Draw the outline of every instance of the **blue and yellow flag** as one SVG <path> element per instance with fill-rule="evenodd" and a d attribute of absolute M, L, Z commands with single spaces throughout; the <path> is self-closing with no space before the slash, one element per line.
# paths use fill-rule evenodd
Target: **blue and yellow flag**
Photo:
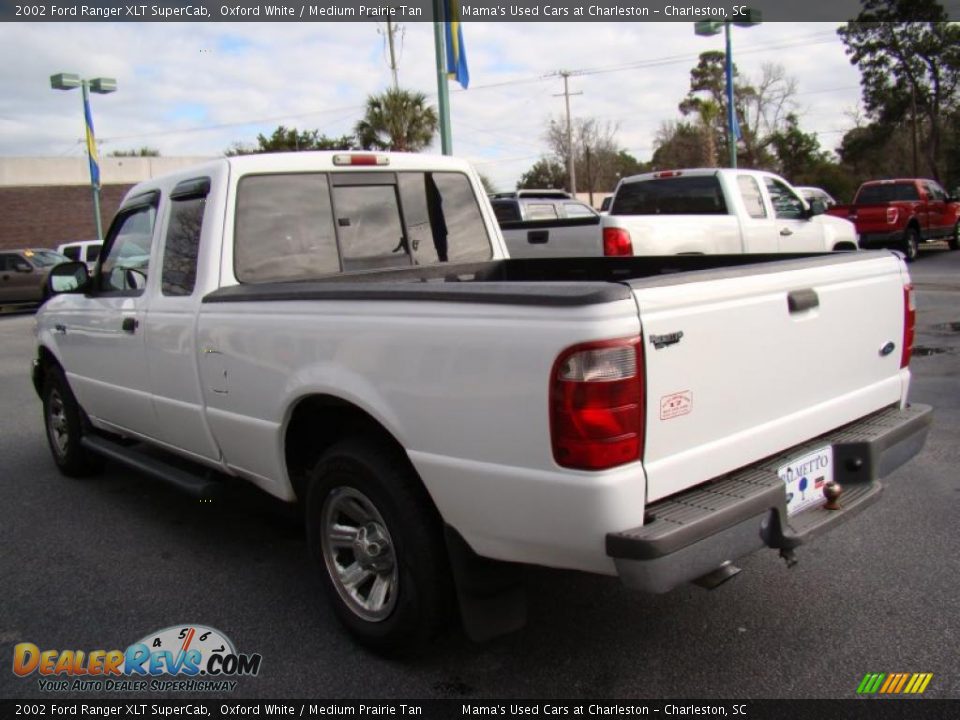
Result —
<path fill-rule="evenodd" d="M 95 187 L 100 187 L 100 179 L 99 160 L 95 138 L 93 122 L 89 102 L 85 102 L 84 108 L 86 131 L 86 142 L 89 161 L 91 182 Z"/>
<path fill-rule="evenodd" d="M 469 74 L 463 41 L 460 17 L 460 8 L 458 0 L 444 0 L 446 18 L 445 19 L 446 58 L 448 76 L 457 80 L 465 90 L 469 84 Z"/>

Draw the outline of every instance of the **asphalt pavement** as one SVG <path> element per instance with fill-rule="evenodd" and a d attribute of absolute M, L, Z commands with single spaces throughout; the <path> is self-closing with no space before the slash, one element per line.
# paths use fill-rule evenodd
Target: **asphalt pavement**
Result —
<path fill-rule="evenodd" d="M 224 631 L 241 652 L 262 654 L 260 675 L 244 678 L 230 698 L 530 698 L 727 698 L 853 698 L 865 672 L 933 672 L 926 697 L 960 698 L 960 565 L 957 536 L 960 472 L 960 252 L 929 250 L 910 268 L 918 293 L 918 332 L 911 400 L 936 406 L 936 421 L 924 452 L 890 478 L 880 503 L 799 552 L 799 564 L 790 570 L 771 550 L 741 560 L 742 573 L 712 592 L 688 585 L 660 597 L 629 592 L 615 579 L 533 568 L 527 574 L 531 618 L 523 631 L 477 646 L 453 628 L 423 657 L 402 662 L 382 659 L 356 646 L 340 628 L 322 596 L 297 517 L 251 488 L 236 489 L 216 504 L 202 504 L 162 484 L 111 464 L 101 476 L 81 481 L 60 477 L 51 460 L 42 428 L 40 403 L 29 382 L 33 315 L 0 315 L 0 698 L 57 698 L 40 690 L 36 675 L 19 679 L 11 670 L 14 644 L 30 641 L 42 649 L 120 649 L 158 629 L 195 622 Z"/>

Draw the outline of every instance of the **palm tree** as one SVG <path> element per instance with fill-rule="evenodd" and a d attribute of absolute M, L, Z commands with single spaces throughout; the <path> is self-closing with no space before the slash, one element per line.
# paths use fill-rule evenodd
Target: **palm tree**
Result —
<path fill-rule="evenodd" d="M 381 94 L 368 96 L 364 118 L 357 123 L 354 131 L 361 146 L 365 149 L 375 149 L 405 152 L 417 152 L 429 145 L 437 131 L 438 121 L 436 109 L 426 104 L 426 97 L 423 93 L 398 89 L 388 89 Z"/>
<path fill-rule="evenodd" d="M 701 126 L 701 131 L 703 136 L 702 157 L 701 163 L 703 167 L 717 167 L 717 154 L 715 125 L 721 111 L 719 104 L 712 100 L 706 100 L 700 99 L 697 108 Z"/>

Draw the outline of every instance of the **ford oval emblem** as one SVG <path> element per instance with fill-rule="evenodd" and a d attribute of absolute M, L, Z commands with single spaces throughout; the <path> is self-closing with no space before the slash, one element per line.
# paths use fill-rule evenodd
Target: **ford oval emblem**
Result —
<path fill-rule="evenodd" d="M 893 341 L 889 341 L 881 347 L 879 351 L 879 356 L 884 357 L 890 355 L 895 349 L 895 344 Z"/>

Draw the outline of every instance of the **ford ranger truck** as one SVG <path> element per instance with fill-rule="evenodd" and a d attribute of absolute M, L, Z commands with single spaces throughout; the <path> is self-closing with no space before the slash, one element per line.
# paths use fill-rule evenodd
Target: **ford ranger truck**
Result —
<path fill-rule="evenodd" d="M 818 201 L 808 202 L 782 178 L 771 173 L 751 170 L 711 168 L 661 171 L 624 178 L 619 182 L 608 214 L 602 217 L 603 254 L 608 256 L 639 255 L 818 252 L 858 249 L 854 224 L 824 214 L 825 205 Z"/>
<path fill-rule="evenodd" d="M 855 223 L 860 237 L 860 245 L 864 248 L 893 248 L 902 251 L 909 263 L 918 257 L 921 244 L 945 239 L 951 251 L 960 248 L 960 200 L 947 194 L 937 182 L 926 179 L 892 179 L 868 181 L 860 186 L 851 205 L 840 205 L 827 209 L 828 213 Z"/>
<path fill-rule="evenodd" d="M 793 560 L 796 547 L 846 521 L 881 496 L 882 479 L 922 449 L 932 410 L 908 402 L 915 311 L 911 282 L 902 260 L 893 252 L 548 259 L 510 259 L 477 175 L 465 161 L 424 154 L 302 153 L 229 157 L 139 184 L 128 192 L 109 230 L 93 277 L 82 263 L 63 263 L 50 273 L 51 298 L 36 315 L 36 358 L 33 374 L 53 461 L 68 476 L 100 470 L 105 458 L 203 496 L 242 480 L 303 509 L 309 549 L 338 618 L 361 642 L 384 651 L 422 646 L 458 608 L 469 635 L 479 639 L 518 628 L 526 618 L 517 575 L 525 563 L 616 576 L 632 588 L 659 593 L 729 568 L 729 561 L 767 547 Z"/>

